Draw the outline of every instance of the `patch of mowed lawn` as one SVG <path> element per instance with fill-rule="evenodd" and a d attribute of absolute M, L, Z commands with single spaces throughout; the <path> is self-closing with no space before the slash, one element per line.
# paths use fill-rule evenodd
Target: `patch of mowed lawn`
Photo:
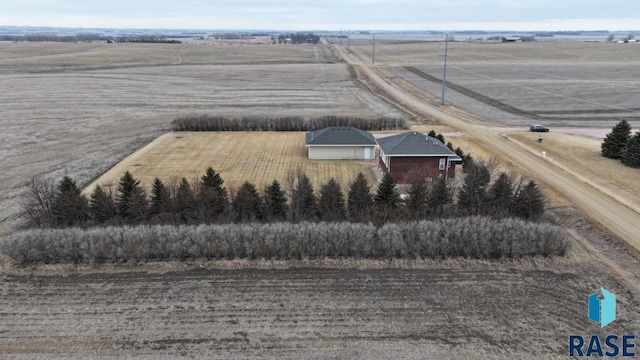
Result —
<path fill-rule="evenodd" d="M 149 192 L 154 179 L 158 177 L 166 183 L 184 177 L 190 180 L 199 179 L 209 166 L 221 174 L 227 188 L 238 188 L 246 181 L 252 182 L 261 190 L 274 180 L 278 180 L 286 190 L 288 175 L 299 170 L 307 174 L 316 190 L 324 183 L 333 178 L 342 185 L 343 192 L 361 171 L 371 184 L 378 183 L 371 169 L 377 166 L 377 161 L 335 160 L 308 160 L 304 132 L 172 132 L 161 136 L 147 146 L 125 159 L 100 177 L 85 190 L 85 194 L 89 194 L 97 184 L 117 184 L 124 171 L 130 171 Z"/>

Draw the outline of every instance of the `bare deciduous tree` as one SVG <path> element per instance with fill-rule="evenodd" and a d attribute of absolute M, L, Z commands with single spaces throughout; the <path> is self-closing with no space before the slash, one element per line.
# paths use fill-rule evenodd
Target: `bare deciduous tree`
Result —
<path fill-rule="evenodd" d="M 27 191 L 24 195 L 24 204 L 29 225 L 35 227 L 44 227 L 53 226 L 54 220 L 53 208 L 56 194 L 56 189 L 54 181 L 40 176 L 34 176 L 26 183 Z"/>

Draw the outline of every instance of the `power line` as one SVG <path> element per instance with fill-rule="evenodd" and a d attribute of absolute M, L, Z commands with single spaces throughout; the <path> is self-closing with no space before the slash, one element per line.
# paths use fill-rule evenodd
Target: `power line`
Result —
<path fill-rule="evenodd" d="M 373 41 L 372 58 L 372 64 L 375 64 L 375 32 L 373 35 Z"/>

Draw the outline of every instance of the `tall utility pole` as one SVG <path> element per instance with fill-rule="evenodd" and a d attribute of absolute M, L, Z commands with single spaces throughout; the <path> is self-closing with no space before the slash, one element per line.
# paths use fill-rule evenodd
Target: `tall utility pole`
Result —
<path fill-rule="evenodd" d="M 445 103 L 445 98 L 446 78 L 446 68 L 447 64 L 448 46 L 448 34 L 446 34 L 445 37 L 445 45 L 444 66 L 443 78 L 442 87 L 442 93 L 441 102 L 443 106 Z"/>
<path fill-rule="evenodd" d="M 375 32 L 373 35 L 373 40 L 372 57 L 372 64 L 375 64 Z"/>

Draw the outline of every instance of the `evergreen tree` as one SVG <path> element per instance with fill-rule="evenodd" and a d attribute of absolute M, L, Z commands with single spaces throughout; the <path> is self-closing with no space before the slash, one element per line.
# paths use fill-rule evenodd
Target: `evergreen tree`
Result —
<path fill-rule="evenodd" d="M 545 208 L 545 200 L 543 195 L 536 185 L 534 181 L 529 181 L 529 183 L 518 192 L 514 200 L 512 214 L 519 217 L 530 220 L 537 220 L 544 214 Z"/>
<path fill-rule="evenodd" d="M 452 195 L 446 180 L 441 176 L 434 184 L 428 197 L 427 202 L 430 206 L 429 211 L 435 215 L 443 215 L 445 211 L 445 207 L 452 202 Z"/>
<path fill-rule="evenodd" d="M 169 211 L 169 207 L 171 198 L 169 191 L 162 181 L 158 178 L 155 178 L 152 188 L 151 195 L 151 200 L 150 204 L 149 213 L 152 216 L 161 214 Z"/>
<path fill-rule="evenodd" d="M 205 175 L 201 178 L 200 187 L 200 192 L 199 201 L 202 214 L 203 220 L 208 221 L 214 221 L 223 216 L 229 205 L 227 189 L 223 185 L 224 182 L 220 175 L 214 171 L 210 166 L 206 171 Z"/>
<path fill-rule="evenodd" d="M 488 190 L 487 193 L 487 209 L 490 214 L 501 216 L 506 216 L 510 214 L 514 196 L 513 177 L 511 177 L 505 173 L 501 173 L 498 178 Z"/>
<path fill-rule="evenodd" d="M 463 159 L 462 163 L 464 172 L 466 173 L 468 168 L 472 167 L 475 162 L 475 161 L 471 155 L 470 154 L 466 154 L 462 159 Z"/>
<path fill-rule="evenodd" d="M 143 188 L 139 187 L 132 192 L 125 214 L 127 219 L 131 222 L 137 223 L 143 221 L 147 219 L 148 211 L 148 204 L 146 191 Z"/>
<path fill-rule="evenodd" d="M 140 182 L 134 178 L 130 172 L 126 171 L 120 179 L 116 189 L 117 190 L 116 203 L 117 211 L 120 216 L 127 219 L 129 213 L 128 208 L 130 204 L 131 199 L 134 193 L 139 192 L 140 188 Z"/>
<path fill-rule="evenodd" d="M 399 197 L 396 191 L 396 186 L 393 177 L 390 173 L 386 173 L 383 177 L 379 186 L 378 187 L 377 192 L 374 198 L 374 202 L 378 205 L 393 208 L 397 207 Z"/>
<path fill-rule="evenodd" d="M 437 136 L 435 131 L 434 130 L 430 130 L 428 134 L 427 134 L 429 137 L 436 138 L 436 136 Z"/>
<path fill-rule="evenodd" d="M 628 166 L 636 168 L 640 168 L 640 131 L 637 131 L 634 136 L 630 138 L 622 155 L 621 160 L 622 163 Z"/>
<path fill-rule="evenodd" d="M 454 151 L 463 161 L 463 163 L 465 158 L 465 154 L 464 152 L 460 147 L 456 147 Z"/>
<path fill-rule="evenodd" d="M 320 191 L 320 195 L 318 203 L 318 209 L 321 221 L 344 221 L 346 217 L 345 200 L 341 187 L 332 177 L 327 183 L 323 184 Z"/>
<path fill-rule="evenodd" d="M 57 225 L 68 226 L 80 224 L 88 219 L 88 203 L 86 198 L 82 195 L 75 182 L 70 177 L 65 176 L 58 185 L 55 195 L 52 210 L 55 221 Z"/>
<path fill-rule="evenodd" d="M 399 199 L 393 177 L 390 173 L 386 173 L 383 177 L 378 187 L 376 195 L 374 197 L 374 202 L 376 205 L 377 216 L 380 221 L 385 222 L 395 217 Z"/>
<path fill-rule="evenodd" d="M 612 132 L 607 134 L 601 146 L 601 154 L 605 157 L 616 159 L 618 159 L 622 156 L 627 143 L 631 136 L 631 126 L 626 120 L 622 120 L 617 124 L 613 127 Z"/>
<path fill-rule="evenodd" d="M 444 144 L 445 144 L 445 140 L 444 136 L 440 133 L 439 132 L 436 136 L 436 140 L 437 139 Z"/>
<path fill-rule="evenodd" d="M 175 195 L 175 211 L 179 222 L 184 223 L 191 223 L 196 219 L 197 215 L 197 205 L 194 193 L 187 179 L 183 177 L 181 180 Z"/>
<path fill-rule="evenodd" d="M 116 208 L 114 202 L 112 198 L 100 185 L 96 185 L 90 197 L 89 204 L 89 212 L 90 218 L 94 221 L 98 223 L 103 223 L 109 221 L 115 217 L 116 213 Z"/>
<path fill-rule="evenodd" d="M 201 186 L 204 187 L 220 189 L 220 190 L 224 189 L 223 184 L 224 182 L 220 175 L 221 174 L 216 173 L 210 166 L 206 171 L 205 175 L 202 176 L 201 181 Z"/>
<path fill-rule="evenodd" d="M 453 151 L 454 151 L 454 149 L 453 145 L 450 141 L 446 143 L 447 148 L 448 148 Z"/>
<path fill-rule="evenodd" d="M 272 221 L 282 221 L 286 219 L 287 207 L 285 195 L 278 180 L 274 180 L 270 185 L 265 188 L 263 197 L 264 209 L 264 214 L 266 219 Z"/>
<path fill-rule="evenodd" d="M 409 198 L 407 202 L 406 207 L 409 213 L 409 218 L 416 220 L 421 220 L 426 218 L 427 212 L 427 187 L 425 183 L 422 179 L 417 179 L 419 180 L 413 182 L 409 190 Z"/>
<path fill-rule="evenodd" d="M 251 182 L 245 182 L 238 191 L 233 202 L 233 207 L 237 217 L 237 221 L 242 222 L 251 222 L 260 219 L 262 214 L 260 197 L 256 188 Z"/>
<path fill-rule="evenodd" d="M 357 176 L 355 181 L 351 184 L 348 196 L 348 214 L 351 221 L 362 222 L 368 221 L 372 213 L 373 207 L 373 198 L 371 194 L 371 190 L 367 180 L 362 172 L 357 175 Z"/>
<path fill-rule="evenodd" d="M 487 168 L 484 164 L 473 164 L 466 172 L 467 174 L 465 178 L 464 184 L 458 195 L 458 201 L 457 206 L 461 214 L 470 215 L 482 214 L 485 209 L 484 207 L 486 199 L 486 187 L 490 181 L 490 174 Z"/>
<path fill-rule="evenodd" d="M 473 158 L 469 155 L 465 154 L 465 153 L 460 147 L 456 147 L 454 151 L 462 160 L 463 169 L 466 173 L 466 169 L 473 163 Z"/>
<path fill-rule="evenodd" d="M 296 187 L 292 190 L 291 197 L 291 211 L 292 215 L 291 218 L 295 221 L 306 221 L 315 219 L 317 214 L 317 200 L 311 183 L 306 174 L 298 174 L 297 176 Z"/>

